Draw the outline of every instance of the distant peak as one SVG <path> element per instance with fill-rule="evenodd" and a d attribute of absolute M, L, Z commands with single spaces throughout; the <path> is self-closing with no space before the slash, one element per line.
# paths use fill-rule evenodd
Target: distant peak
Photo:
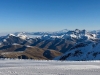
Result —
<path fill-rule="evenodd" d="M 8 36 L 16 36 L 13 34 L 8 34 Z"/>
<path fill-rule="evenodd" d="M 75 29 L 75 32 L 79 32 L 80 30 L 79 29 Z"/>
<path fill-rule="evenodd" d="M 66 29 L 62 29 L 64 30 L 58 31 L 62 33 L 63 32 L 68 32 L 70 30 Z"/>
<path fill-rule="evenodd" d="M 20 32 L 22 33 L 18 33 L 17 36 L 18 37 L 22 39 L 26 39 L 27 37 L 27 35 L 25 35 L 25 32 Z"/>

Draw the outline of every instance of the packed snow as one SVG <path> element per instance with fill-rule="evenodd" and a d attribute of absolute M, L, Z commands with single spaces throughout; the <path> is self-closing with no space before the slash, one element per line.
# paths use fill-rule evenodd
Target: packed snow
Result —
<path fill-rule="evenodd" d="M 73 61 L 79 60 L 77 61 L 86 60 L 100 60 L 100 42 L 96 43 L 91 42 L 93 43 L 84 43 L 86 42 L 77 44 L 74 46 L 72 48 L 62 55 L 55 58 L 53 59 L 56 60 L 75 60 Z"/>
<path fill-rule="evenodd" d="M 0 62 L 0 75 L 100 75 L 100 61 L 56 61 L 50 60 L 52 61 L 42 60 L 21 60 L 15 59 L 17 60 L 13 59 L 9 60 L 10 59 L 1 59 Z"/>

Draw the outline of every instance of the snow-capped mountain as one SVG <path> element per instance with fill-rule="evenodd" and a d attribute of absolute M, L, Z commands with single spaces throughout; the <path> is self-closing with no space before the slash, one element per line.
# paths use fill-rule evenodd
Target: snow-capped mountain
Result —
<path fill-rule="evenodd" d="M 64 30 L 53 32 L 30 32 L 32 33 L 28 32 L 18 32 L 11 34 L 9 34 L 5 36 L 1 36 L 0 39 L 0 47 L 1 51 L 4 50 L 8 50 L 5 48 L 10 48 L 7 46 L 16 45 L 22 45 L 26 47 L 36 46 L 37 47 L 45 49 L 50 49 L 63 53 L 63 55 L 56 58 L 56 59 L 63 60 L 87 60 L 98 59 L 100 58 L 96 57 L 97 56 L 99 56 L 99 51 L 100 47 L 99 49 L 100 43 L 100 32 L 98 31 L 93 32 L 95 31 L 78 30 L 80 29 L 70 30 L 64 29 Z M 95 57 L 94 55 L 95 55 L 96 55 Z"/>
<path fill-rule="evenodd" d="M 63 32 L 64 31 L 60 32 L 55 33 L 57 32 L 53 32 L 56 34 L 49 35 L 51 34 L 41 35 L 42 36 L 41 39 L 52 39 L 57 38 L 71 40 L 79 41 L 82 40 L 80 41 L 92 40 L 99 39 L 100 37 L 99 36 L 100 34 L 97 34 L 89 32 L 85 30 L 82 30 L 77 29 L 73 30 L 68 30 L 70 31 L 67 30 Z"/>
<path fill-rule="evenodd" d="M 24 42 L 24 41 L 28 39 L 27 35 L 24 34 L 24 33 L 20 33 L 16 35 L 14 34 L 9 34 L 5 36 L 0 37 L 0 45 L 10 45 L 14 43 L 16 43 L 20 44 Z"/>
<path fill-rule="evenodd" d="M 17 32 L 9 35 L 14 35 L 21 38 L 21 39 L 32 38 L 39 38 L 43 39 L 41 38 L 46 39 L 44 38 L 49 39 L 57 38 L 70 39 L 88 39 L 86 40 L 91 39 L 93 39 L 100 38 L 100 34 L 99 31 L 91 31 L 81 30 L 77 29 L 73 30 L 64 29 L 64 30 L 52 32 Z"/>
<path fill-rule="evenodd" d="M 55 40 L 56 38 L 61 39 L 65 39 L 71 41 L 73 41 L 77 43 L 87 41 L 92 41 L 99 40 L 100 38 L 100 34 L 98 30 L 98 33 L 92 32 L 94 31 L 88 32 L 90 31 L 76 29 L 74 30 L 70 30 L 64 29 L 64 30 L 53 32 L 31 32 L 33 33 L 25 32 L 18 32 L 11 34 L 6 35 L 8 36 L 4 36 L 0 37 L 0 43 L 8 43 L 8 42 L 12 44 L 13 43 L 19 43 L 19 40 L 21 44 L 23 41 L 30 41 L 30 40 L 38 38 L 42 40 Z"/>

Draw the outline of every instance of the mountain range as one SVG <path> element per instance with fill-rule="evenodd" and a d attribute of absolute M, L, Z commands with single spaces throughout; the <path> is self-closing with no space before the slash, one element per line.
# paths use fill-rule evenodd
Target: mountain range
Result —
<path fill-rule="evenodd" d="M 85 30 L 81 30 L 77 29 L 73 30 L 64 29 L 64 30 L 52 32 L 17 32 L 3 36 L 0 36 L 0 57 L 3 58 L 18 58 L 35 59 L 47 59 L 53 60 L 51 59 L 58 60 L 98 60 L 100 59 L 99 54 L 100 56 L 100 32 L 99 30 L 87 31 L 84 29 Z"/>

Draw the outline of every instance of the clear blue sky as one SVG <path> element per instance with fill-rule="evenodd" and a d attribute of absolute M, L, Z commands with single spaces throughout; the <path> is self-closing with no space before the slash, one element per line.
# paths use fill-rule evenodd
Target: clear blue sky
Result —
<path fill-rule="evenodd" d="M 96 30 L 100 29 L 100 0 L 0 0 L 0 32 L 7 32 L 24 31 L 53 31 L 65 29 L 74 29 L 78 28 L 79 29 Z"/>

